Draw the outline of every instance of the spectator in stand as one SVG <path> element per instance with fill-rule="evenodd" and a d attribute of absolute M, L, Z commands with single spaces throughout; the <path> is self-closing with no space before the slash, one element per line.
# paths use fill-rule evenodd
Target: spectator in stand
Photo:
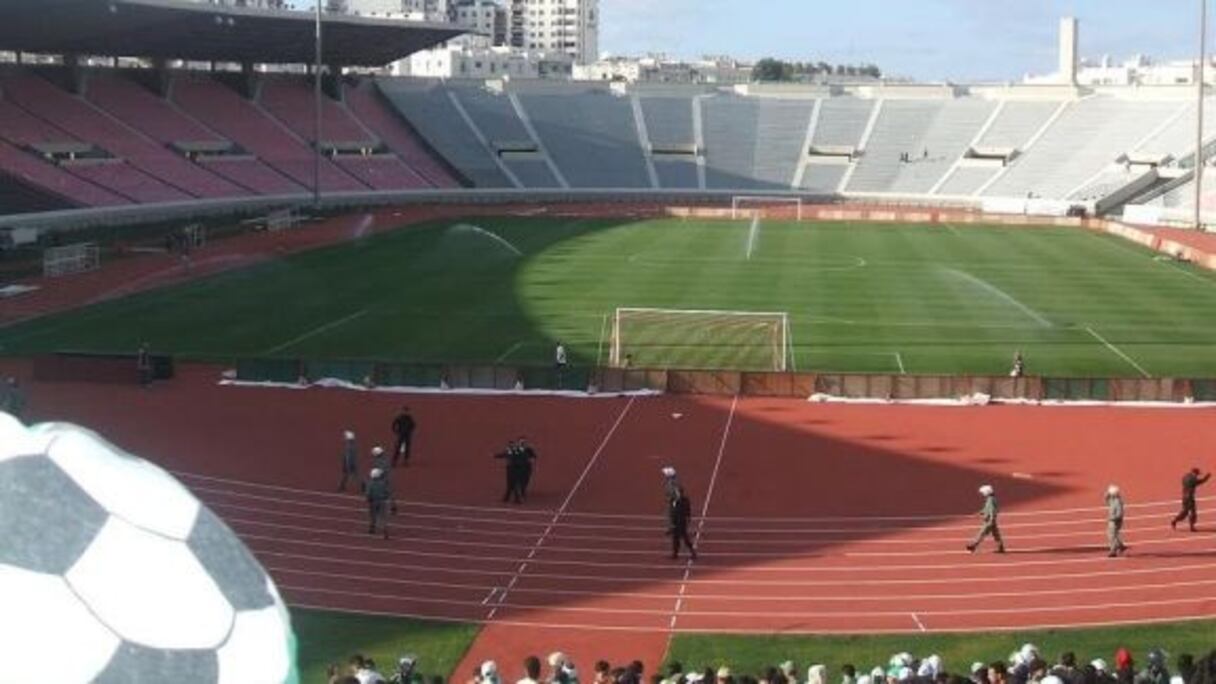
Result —
<path fill-rule="evenodd" d="M 519 680 L 516 684 L 539 684 L 541 673 L 541 661 L 535 656 L 529 656 L 523 660 L 523 666 L 525 673 L 525 677 Z"/>
<path fill-rule="evenodd" d="M 420 684 L 423 680 L 422 676 L 416 672 L 417 657 L 413 655 L 406 655 L 399 658 L 398 663 L 397 670 L 390 679 L 390 684 Z"/>
<path fill-rule="evenodd" d="M 841 684 L 856 684 L 856 670 L 854 665 L 850 664 L 844 664 L 841 668 L 842 675 Z M 791 677 L 791 684 L 796 684 L 792 679 Z"/>
<path fill-rule="evenodd" d="M 1155 648 L 1150 651 L 1147 656 L 1147 665 L 1145 669 L 1141 671 L 1135 680 L 1136 684 L 1169 684 L 1170 674 L 1166 662 L 1166 657 L 1163 651 L 1159 648 Z"/>
<path fill-rule="evenodd" d="M 386 684 L 384 677 L 375 670 L 375 664 L 373 660 L 360 654 L 355 654 L 349 659 L 348 666 L 349 673 L 361 684 Z"/>
<path fill-rule="evenodd" d="M 550 673 L 548 681 L 552 684 L 578 684 L 578 678 L 577 671 L 572 661 L 562 652 L 553 652 L 548 658 L 548 662 L 550 669 Z"/>
<path fill-rule="evenodd" d="M 1008 672 L 1006 664 L 1001 661 L 994 661 L 987 667 L 987 679 L 990 684 L 1007 684 L 1008 680 Z"/>
<path fill-rule="evenodd" d="M 1176 663 L 1177 674 L 1171 680 L 1180 679 L 1184 683 L 1189 683 L 1194 679 L 1196 672 L 1196 666 L 1193 655 L 1187 653 L 1183 653 L 1178 656 Z"/>
<path fill-rule="evenodd" d="M 1062 653 L 1058 659 L 1057 664 L 1050 670 L 1050 674 L 1055 676 L 1062 680 L 1065 684 L 1083 684 L 1081 677 L 1082 673 L 1076 666 L 1076 656 L 1072 651 L 1067 651 Z"/>
<path fill-rule="evenodd" d="M 1131 653 L 1125 648 L 1121 648 L 1116 651 L 1115 658 L 1115 679 L 1122 684 L 1132 684 L 1135 678 L 1135 665 Z"/>
<path fill-rule="evenodd" d="M 989 684 L 988 679 L 988 668 L 983 662 L 973 662 L 970 669 L 970 682 L 973 684 Z"/>
<path fill-rule="evenodd" d="M 600 660 L 595 663 L 593 675 L 593 684 L 611 684 L 612 681 L 610 664 L 604 660 Z"/>
<path fill-rule="evenodd" d="M 663 684 L 681 684 L 684 680 L 684 676 L 682 664 L 677 661 L 673 661 L 668 664 L 667 677 L 663 679 Z"/>
<path fill-rule="evenodd" d="M 342 466 L 342 475 L 338 491 L 345 492 L 348 481 L 352 478 L 358 478 L 356 437 L 354 432 L 348 430 L 343 433 Z"/>
<path fill-rule="evenodd" d="M 1107 662 L 1103 659 L 1098 658 L 1090 662 L 1089 667 L 1093 672 L 1092 677 L 1093 681 L 1086 684 L 1112 684 L 1114 679 L 1109 670 Z"/>
<path fill-rule="evenodd" d="M 501 684 L 497 664 L 493 661 L 487 660 L 482 663 L 478 671 L 478 676 L 477 681 L 481 684 Z"/>
<path fill-rule="evenodd" d="M 809 667 L 807 673 L 807 684 L 827 684 L 827 667 L 821 664 L 814 664 Z"/>
<path fill-rule="evenodd" d="M 715 677 L 716 684 L 735 684 L 735 680 L 731 669 L 727 666 L 723 665 L 718 668 Z"/>

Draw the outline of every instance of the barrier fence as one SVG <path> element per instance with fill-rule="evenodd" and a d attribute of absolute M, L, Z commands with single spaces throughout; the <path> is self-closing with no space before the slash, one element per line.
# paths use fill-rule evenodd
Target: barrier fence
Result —
<path fill-rule="evenodd" d="M 1216 402 L 1216 379 L 1154 378 L 1071 378 L 991 376 L 757 372 L 718 370 L 677 370 L 568 367 L 560 371 L 550 366 L 517 366 L 466 364 L 420 364 L 362 361 L 318 361 L 291 359 L 242 359 L 236 365 L 236 378 L 241 381 L 294 383 L 333 379 L 370 387 L 402 387 L 436 389 L 506 391 L 564 391 L 608 394 L 645 391 L 681 394 L 807 398 L 816 395 L 850 399 L 905 400 L 953 400 L 984 395 L 995 400 L 1136 402 Z"/>

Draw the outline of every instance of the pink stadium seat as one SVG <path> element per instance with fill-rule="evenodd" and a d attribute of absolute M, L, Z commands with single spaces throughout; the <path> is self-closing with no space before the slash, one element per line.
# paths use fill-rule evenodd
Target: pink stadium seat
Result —
<path fill-rule="evenodd" d="M 308 145 L 263 111 L 222 84 L 202 76 L 181 76 L 175 82 L 174 101 L 192 116 L 206 122 L 219 133 L 234 141 L 272 167 L 282 172 L 306 188 L 313 187 L 313 171 L 312 152 Z M 368 190 L 366 186 L 327 161 L 322 164 L 321 188 L 328 191 L 349 191 Z"/>
<path fill-rule="evenodd" d="M 260 194 L 267 195 L 290 194 L 303 192 L 304 188 L 256 158 L 250 157 L 239 157 L 229 158 L 219 157 L 213 159 L 200 161 L 202 165 L 216 173 Z"/>
<path fill-rule="evenodd" d="M 5 142 L 0 141 L 0 171 L 32 185 L 53 193 L 79 204 L 87 206 L 109 206 L 129 204 L 129 200 L 78 177 L 52 164 L 46 162 Z"/>
<path fill-rule="evenodd" d="M 430 184 L 394 155 L 374 155 L 372 156 L 356 156 L 338 157 L 334 160 L 338 165 L 374 189 L 379 190 L 420 189 L 429 188 Z"/>
<path fill-rule="evenodd" d="M 442 164 L 436 161 L 398 115 L 387 107 L 370 79 L 364 79 L 356 87 L 349 87 L 345 90 L 348 107 L 353 114 L 391 149 L 398 154 L 407 165 L 435 187 L 444 188 L 459 188 L 459 182 Z"/>
<path fill-rule="evenodd" d="M 191 196 L 124 162 L 76 162 L 64 166 L 80 177 L 115 191 L 140 203 L 172 202 L 191 200 Z"/>
<path fill-rule="evenodd" d="M 0 100 L 0 136 L 12 143 L 19 145 L 30 145 L 40 143 L 59 143 L 78 142 L 76 138 L 61 130 L 31 115 L 13 103 L 5 100 Z"/>
<path fill-rule="evenodd" d="M 0 78 L 7 98 L 28 112 L 83 141 L 89 142 L 124 160 L 135 168 L 141 168 L 160 179 L 155 186 L 173 186 L 175 193 L 157 189 L 151 192 L 140 190 L 137 194 L 144 196 L 220 197 L 247 194 L 236 186 L 211 174 L 149 139 L 134 128 L 124 124 L 81 98 L 75 97 L 33 74 L 22 70 L 6 70 Z M 143 183 L 126 183 L 126 177 L 123 184 L 143 188 Z"/>
<path fill-rule="evenodd" d="M 176 142 L 223 142 L 223 138 L 178 110 L 167 101 L 124 76 L 100 71 L 90 74 L 86 96 L 89 101 L 126 123 L 137 126 L 143 134 L 161 143 L 168 144 Z"/>
<path fill-rule="evenodd" d="M 307 81 L 299 77 L 269 76 L 261 88 L 259 103 L 272 115 L 306 141 L 314 141 L 314 92 Z M 328 97 L 322 97 L 322 141 L 349 143 L 374 143 L 377 137 L 361 125 L 340 105 Z"/>

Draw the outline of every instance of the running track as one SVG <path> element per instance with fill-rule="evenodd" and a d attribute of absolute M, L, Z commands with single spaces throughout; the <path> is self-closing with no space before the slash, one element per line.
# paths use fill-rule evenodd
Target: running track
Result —
<path fill-rule="evenodd" d="M 509 669 L 525 654 L 564 649 L 586 668 L 595 659 L 660 661 L 672 632 L 902 632 L 1071 626 L 1216 617 L 1216 536 L 1209 527 L 1194 535 L 1170 532 L 1180 475 L 1196 461 L 1208 468 L 1216 423 L 1210 410 L 997 407 L 963 408 L 827 406 L 786 400 L 675 397 L 580 400 L 419 396 L 407 399 L 420 423 L 417 463 L 393 473 L 403 502 L 388 542 L 365 535 L 366 517 L 357 496 L 335 493 L 340 430 L 352 426 L 365 448 L 384 433 L 401 396 L 326 390 L 305 391 L 217 387 L 215 368 L 188 368 L 180 379 L 148 392 L 117 386 L 32 385 L 32 407 L 39 418 L 70 419 L 99 429 L 120 444 L 171 469 L 238 532 L 266 565 L 292 605 L 486 623 L 459 673 L 492 656 Z M 667 559 L 658 468 L 675 464 L 698 510 L 705 512 L 696 529 L 703 560 L 695 564 Z M 501 468 L 488 456 L 518 432 L 531 436 L 541 455 L 533 500 L 523 507 L 500 506 Z M 962 547 L 976 529 L 977 486 L 994 483 L 1006 508 L 1003 527 L 1011 553 L 968 555 Z M 1122 484 L 1130 505 L 1125 537 L 1133 549 L 1127 559 L 1105 559 L 1102 493 L 1109 481 Z"/>

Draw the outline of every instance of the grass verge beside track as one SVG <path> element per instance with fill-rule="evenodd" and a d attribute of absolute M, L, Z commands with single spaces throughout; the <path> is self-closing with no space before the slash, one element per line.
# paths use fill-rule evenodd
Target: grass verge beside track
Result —
<path fill-rule="evenodd" d="M 667 661 L 681 662 L 686 668 L 711 667 L 727 664 L 737 673 L 761 674 L 766 667 L 792 659 L 804 673 L 810 664 L 826 664 L 829 669 L 829 681 L 838 681 L 842 664 L 854 664 L 860 675 L 876 666 L 885 666 L 893 654 L 907 651 L 921 658 L 935 653 L 942 657 L 948 671 L 966 676 L 971 662 L 1004 660 L 1024 643 L 1036 644 L 1044 658 L 1053 663 L 1063 651 L 1073 651 L 1082 664 L 1101 657 L 1113 667 L 1115 651 L 1122 646 L 1128 648 L 1141 666 L 1148 650 L 1159 647 L 1169 653 L 1171 670 L 1177 654 L 1190 653 L 1197 658 L 1216 648 L 1216 621 L 1194 621 L 1190 622 L 1087 629 L 973 633 L 838 636 L 791 636 L 677 635 L 672 642 Z"/>

